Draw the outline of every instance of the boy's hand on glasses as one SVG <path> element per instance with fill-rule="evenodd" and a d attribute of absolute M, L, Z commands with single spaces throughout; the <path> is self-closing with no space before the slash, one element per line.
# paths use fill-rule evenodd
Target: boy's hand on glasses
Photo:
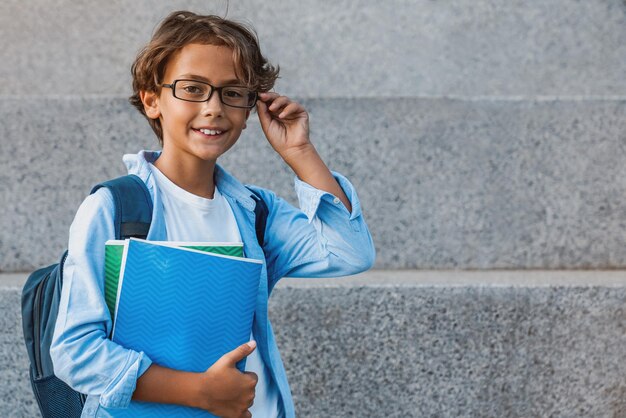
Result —
<path fill-rule="evenodd" d="M 281 96 L 277 93 L 270 92 L 266 93 L 259 93 L 257 104 L 257 111 L 263 131 L 272 147 L 283 159 L 287 160 L 302 151 L 307 151 L 312 145 L 309 139 L 309 121 L 308 114 L 303 106 L 285 96 Z"/>
<path fill-rule="evenodd" d="M 255 394 L 255 388 L 258 378 L 256 374 L 251 372 L 240 372 L 236 367 L 236 363 L 251 354 L 256 347 L 256 342 L 251 341 L 224 355 L 205 372 L 201 374 L 201 380 L 198 407 L 206 410 L 217 416 L 231 418 L 251 418 L 249 410 L 253 403 Z"/>

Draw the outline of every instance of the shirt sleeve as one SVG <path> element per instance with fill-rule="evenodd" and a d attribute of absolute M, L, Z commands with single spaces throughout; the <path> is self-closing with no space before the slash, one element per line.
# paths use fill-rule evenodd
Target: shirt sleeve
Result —
<path fill-rule="evenodd" d="M 112 322 L 104 297 L 104 257 L 105 241 L 115 236 L 113 215 L 114 205 L 110 191 L 103 188 L 87 198 L 80 207 L 70 229 L 68 253 L 63 272 L 63 284 L 58 315 L 51 347 L 51 355 L 56 375 L 74 389 L 82 393 L 100 396 L 100 404 L 105 407 L 123 408 L 129 405 L 137 380 L 151 365 L 151 360 L 142 352 L 133 351 L 113 342 L 107 338 L 111 334 Z"/>
<path fill-rule="evenodd" d="M 360 202 L 355 189 L 346 177 L 333 171 L 333 175 L 350 201 L 352 208 L 350 213 L 340 199 L 327 192 L 315 188 L 297 178 L 295 180 L 295 188 L 298 198 L 300 209 L 294 207 L 270 192 L 265 196 L 268 201 L 269 213 L 267 224 L 265 246 L 270 288 L 282 277 L 336 277 L 356 274 L 371 268 L 375 260 L 375 250 L 371 235 L 363 217 Z"/>

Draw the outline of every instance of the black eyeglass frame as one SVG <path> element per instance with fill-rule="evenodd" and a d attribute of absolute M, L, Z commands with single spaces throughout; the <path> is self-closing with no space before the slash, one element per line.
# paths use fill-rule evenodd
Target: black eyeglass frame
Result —
<path fill-rule="evenodd" d="M 214 92 L 217 91 L 221 103 L 227 106 L 235 108 L 250 109 L 254 108 L 256 104 L 258 97 L 258 93 L 255 91 L 250 91 L 254 96 L 254 100 L 252 100 L 252 104 L 248 106 L 238 106 L 230 104 L 225 102 L 222 95 L 222 90 L 230 88 L 246 88 L 248 87 L 237 85 L 230 85 L 218 87 L 212 85 L 206 82 L 197 80 L 189 79 L 178 79 L 169 84 L 161 84 L 161 88 L 162 87 L 170 88 L 174 97 L 179 100 L 190 102 L 199 103 L 205 102 L 210 100 Z M 184 81 L 193 82 L 208 85 L 211 89 L 207 98 L 203 100 L 193 100 L 181 98 L 176 95 L 176 83 Z"/>

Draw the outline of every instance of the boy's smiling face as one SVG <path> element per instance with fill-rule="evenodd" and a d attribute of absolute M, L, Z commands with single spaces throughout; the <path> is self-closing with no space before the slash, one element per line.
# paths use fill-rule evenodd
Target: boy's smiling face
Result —
<path fill-rule="evenodd" d="M 188 102 L 174 98 L 171 88 L 162 88 L 160 93 L 142 92 L 142 98 L 148 118 L 160 118 L 163 131 L 163 152 L 182 161 L 190 158 L 214 162 L 235 144 L 245 126 L 250 110 L 230 107 L 221 102 L 218 92 L 214 91 L 208 102 Z M 216 87 L 242 84 L 237 77 L 231 49 L 225 46 L 197 44 L 188 44 L 172 56 L 168 61 L 162 84 L 170 84 L 179 79 L 192 79 L 206 82 Z"/>

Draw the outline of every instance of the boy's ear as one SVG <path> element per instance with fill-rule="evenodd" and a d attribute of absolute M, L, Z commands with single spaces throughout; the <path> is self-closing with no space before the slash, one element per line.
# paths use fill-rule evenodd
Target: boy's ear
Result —
<path fill-rule="evenodd" d="M 155 92 L 147 91 L 140 91 L 139 95 L 144 107 L 145 112 L 147 116 L 151 119 L 157 119 L 160 117 L 159 100 L 158 96 Z"/>

